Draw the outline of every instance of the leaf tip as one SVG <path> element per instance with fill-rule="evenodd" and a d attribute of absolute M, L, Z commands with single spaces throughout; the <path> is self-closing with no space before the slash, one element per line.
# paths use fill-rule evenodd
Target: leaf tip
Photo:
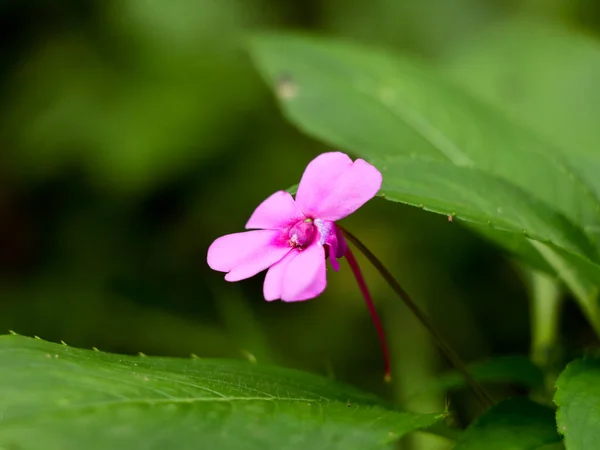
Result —
<path fill-rule="evenodd" d="M 96 352 L 97 352 L 101 351 L 96 347 L 94 347 L 96 346 L 92 347 L 92 350 Z"/>
<path fill-rule="evenodd" d="M 138 356 L 141 357 L 147 357 L 147 355 L 142 352 L 138 352 Z"/>
<path fill-rule="evenodd" d="M 199 356 L 194 353 L 191 353 L 190 355 L 191 359 L 200 359 Z"/>
<path fill-rule="evenodd" d="M 16 331 L 10 330 L 9 329 L 9 334 L 13 336 L 18 336 L 18 333 L 14 332 Z"/>

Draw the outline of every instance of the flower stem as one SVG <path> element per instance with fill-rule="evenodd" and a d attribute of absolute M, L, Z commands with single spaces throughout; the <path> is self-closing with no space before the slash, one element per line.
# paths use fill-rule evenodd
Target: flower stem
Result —
<path fill-rule="evenodd" d="M 494 401 L 488 392 L 473 377 L 467 369 L 466 365 L 433 325 L 430 319 L 412 299 L 399 283 L 376 256 L 354 235 L 338 224 L 336 224 L 346 239 L 353 243 L 358 249 L 380 273 L 387 283 L 398 295 L 413 314 L 430 333 L 435 343 L 443 354 L 448 360 L 461 374 L 484 408 L 494 405 Z"/>
<path fill-rule="evenodd" d="M 384 359 L 384 380 L 387 382 L 391 381 L 391 370 L 389 350 L 383 327 L 379 318 L 374 304 L 358 263 L 348 245 L 346 249 L 345 255 L 349 265 L 357 281 L 360 290 L 364 298 L 370 314 L 378 335 Z"/>
<path fill-rule="evenodd" d="M 551 360 L 552 350 L 556 348 L 557 342 L 560 314 L 560 309 L 562 305 L 561 291 L 555 279 L 548 275 L 537 271 L 532 271 L 531 276 L 531 326 L 532 332 L 531 355 L 532 361 L 548 371 Z"/>

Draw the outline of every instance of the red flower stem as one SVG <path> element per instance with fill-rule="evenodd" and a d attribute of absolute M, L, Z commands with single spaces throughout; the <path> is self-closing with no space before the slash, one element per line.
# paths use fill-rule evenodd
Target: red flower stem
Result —
<path fill-rule="evenodd" d="M 390 356 L 385 333 L 369 291 L 357 261 L 349 246 L 346 246 L 345 256 L 357 282 L 360 290 L 364 298 L 373 322 L 376 329 L 381 346 L 384 362 L 384 380 L 388 383 L 391 379 L 391 375 Z"/>
<path fill-rule="evenodd" d="M 429 332 L 433 338 L 434 341 L 442 353 L 455 368 L 460 372 L 467 384 L 478 399 L 484 408 L 494 405 L 494 401 L 488 392 L 473 377 L 462 360 L 436 329 L 429 318 L 413 300 L 383 264 L 359 239 L 342 227 L 336 223 L 336 225 L 347 240 L 353 243 L 359 250 L 380 273 L 387 283 L 398 295 L 404 303 L 414 315 Z"/>

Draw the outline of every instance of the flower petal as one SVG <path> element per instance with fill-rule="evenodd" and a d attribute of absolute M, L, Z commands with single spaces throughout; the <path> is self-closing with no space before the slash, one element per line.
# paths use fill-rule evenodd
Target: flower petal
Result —
<path fill-rule="evenodd" d="M 345 239 L 337 227 L 336 226 L 335 233 L 324 244 L 329 246 L 329 259 L 333 269 L 338 273 L 340 266 L 338 259 L 342 258 L 345 254 L 347 245 Z"/>
<path fill-rule="evenodd" d="M 346 154 L 339 152 L 323 153 L 309 163 L 300 182 L 296 196 L 296 203 L 304 214 L 308 217 L 334 221 L 347 216 L 359 208 L 370 199 L 374 197 L 381 187 L 382 175 L 376 168 L 362 159 L 357 159 L 354 163 Z"/>
<path fill-rule="evenodd" d="M 323 246 L 316 243 L 297 253 L 295 257 L 289 259 L 283 272 L 281 299 L 288 302 L 306 300 L 314 298 L 321 294 L 324 290 L 326 286 L 325 252 Z"/>
<path fill-rule="evenodd" d="M 298 252 L 297 250 L 291 251 L 279 261 L 269 268 L 265 277 L 263 288 L 263 293 L 266 300 L 271 301 L 281 299 L 283 282 L 284 277 L 283 276 L 285 270 L 291 259 L 297 256 Z"/>
<path fill-rule="evenodd" d="M 305 218 L 291 195 L 287 192 L 283 191 L 277 191 L 261 203 L 255 210 L 246 224 L 246 229 L 283 229 L 296 222 L 304 220 Z"/>
<path fill-rule="evenodd" d="M 346 255 L 347 243 L 344 236 L 338 227 L 336 227 L 335 232 L 336 233 L 337 247 L 334 248 L 336 258 L 341 258 Z"/>
<path fill-rule="evenodd" d="M 285 256 L 292 249 L 282 237 L 280 230 L 256 230 L 226 235 L 215 240 L 208 249 L 207 260 L 209 266 L 214 270 L 228 272 L 224 278 L 228 281 L 237 281 L 251 277 L 273 265 Z"/>
<path fill-rule="evenodd" d="M 307 300 L 314 298 L 321 294 L 326 286 L 325 252 L 322 246 L 316 243 L 301 251 L 294 250 L 286 255 L 282 260 L 272 266 L 267 273 L 263 289 L 264 296 L 267 301 L 279 299 L 288 302 Z"/>
<path fill-rule="evenodd" d="M 334 222 L 320 219 L 315 219 L 314 223 L 319 232 L 319 242 L 321 245 L 328 246 L 328 252 L 331 265 L 336 272 L 339 271 L 340 265 L 336 258 L 341 258 L 345 252 L 345 241 L 340 231 Z"/>

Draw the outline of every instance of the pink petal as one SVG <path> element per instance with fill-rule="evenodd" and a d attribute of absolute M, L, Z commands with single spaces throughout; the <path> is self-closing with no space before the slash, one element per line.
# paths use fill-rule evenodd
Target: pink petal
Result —
<path fill-rule="evenodd" d="M 255 210 L 246 224 L 246 229 L 283 229 L 296 222 L 304 220 L 305 218 L 291 195 L 287 192 L 283 191 L 278 191 L 262 202 Z"/>
<path fill-rule="evenodd" d="M 325 254 L 324 248 L 320 245 L 314 244 L 298 253 L 296 257 L 290 260 L 285 271 L 282 284 L 282 301 L 299 301 L 314 298 L 321 294 L 324 290 L 327 284 L 326 279 Z"/>
<path fill-rule="evenodd" d="M 340 228 L 336 227 L 336 232 L 337 246 L 335 249 L 335 254 L 336 258 L 341 258 L 346 255 L 347 243 L 342 233 L 339 229 Z"/>
<path fill-rule="evenodd" d="M 362 159 L 358 159 L 354 162 L 346 155 L 340 152 L 332 152 L 322 154 L 309 163 L 300 182 L 296 196 L 296 202 L 304 214 L 308 217 L 334 221 L 347 216 L 359 208 L 370 199 L 374 197 L 381 187 L 382 175 L 376 168 Z"/>
<path fill-rule="evenodd" d="M 324 221 L 320 219 L 317 219 L 313 221 L 319 232 L 319 244 L 329 247 L 328 252 L 331 265 L 336 272 L 339 270 L 340 265 L 337 259 L 342 257 L 345 252 L 345 240 L 333 221 Z"/>
<path fill-rule="evenodd" d="M 333 252 L 330 249 L 329 254 L 329 260 L 331 265 L 335 272 L 338 272 L 340 268 L 340 264 L 338 260 L 336 258 Z"/>
<path fill-rule="evenodd" d="M 284 273 L 291 259 L 297 256 L 298 251 L 294 249 L 278 262 L 271 266 L 267 272 L 264 282 L 263 291 L 264 296 L 267 301 L 271 301 L 280 299 L 282 295 Z"/>
<path fill-rule="evenodd" d="M 279 299 L 289 302 L 306 300 L 314 298 L 321 294 L 326 286 L 325 251 L 321 245 L 316 243 L 303 250 L 294 250 L 276 264 L 271 267 L 267 273 L 263 290 L 265 297 L 268 301 Z"/>
<path fill-rule="evenodd" d="M 224 279 L 228 281 L 237 281 L 251 277 L 273 265 L 285 256 L 291 249 L 279 230 L 257 230 L 226 235 L 215 240 L 208 249 L 207 260 L 209 266 L 214 270 L 228 272 Z"/>
<path fill-rule="evenodd" d="M 335 238 L 331 238 L 329 243 L 325 243 L 330 245 L 329 250 L 329 256 L 330 262 L 334 270 L 338 273 L 340 266 L 338 259 L 343 257 L 346 253 L 347 244 L 345 239 L 343 235 L 336 226 L 335 231 Z"/>

